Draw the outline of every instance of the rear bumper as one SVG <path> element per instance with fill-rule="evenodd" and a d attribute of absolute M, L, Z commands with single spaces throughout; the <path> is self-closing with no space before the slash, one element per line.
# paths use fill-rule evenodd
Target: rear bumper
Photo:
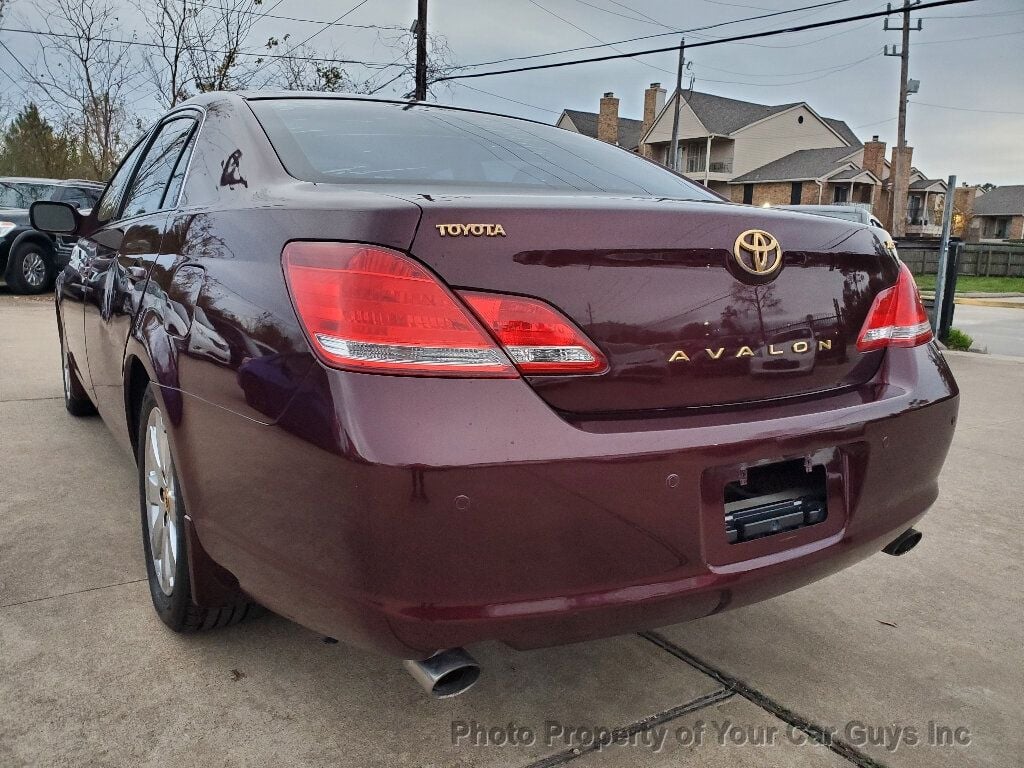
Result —
<path fill-rule="evenodd" d="M 216 408 L 204 412 L 205 440 L 193 436 L 178 446 L 187 502 L 206 550 L 266 606 L 320 632 L 399 656 L 423 656 L 439 648 L 497 638 L 519 648 L 550 645 L 660 626 L 765 599 L 824 577 L 876 552 L 925 513 L 937 496 L 937 478 L 952 437 L 958 406 L 957 387 L 936 348 L 890 351 L 874 382 L 852 393 L 766 408 L 663 418 L 572 423 L 553 412 L 520 380 L 445 380 L 361 375 L 316 369 L 275 426 L 255 425 Z M 829 519 L 818 525 L 734 546 L 725 541 L 720 484 L 743 464 L 815 455 L 829 466 Z M 236 436 L 230 449 L 217 441 L 224 433 Z"/>

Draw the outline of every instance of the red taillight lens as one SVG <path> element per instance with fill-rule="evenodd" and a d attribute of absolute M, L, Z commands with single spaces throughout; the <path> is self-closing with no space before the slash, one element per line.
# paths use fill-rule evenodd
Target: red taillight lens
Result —
<path fill-rule="evenodd" d="M 858 351 L 867 351 L 888 347 L 914 347 L 930 341 L 933 336 L 929 321 L 913 277 L 906 265 L 902 263 L 896 285 L 877 293 L 857 342 Z"/>
<path fill-rule="evenodd" d="M 551 306 L 539 300 L 516 296 L 477 292 L 461 291 L 459 295 L 493 333 L 521 372 L 532 374 L 566 374 L 599 373 L 607 369 L 606 359 L 593 343 L 569 320 Z"/>
<path fill-rule="evenodd" d="M 415 261 L 395 251 L 370 245 L 323 242 L 292 242 L 284 247 L 283 262 L 287 284 L 300 320 L 318 356 L 329 365 L 350 370 L 385 373 L 462 376 L 514 377 L 518 375 L 506 356 L 474 318 L 441 282 Z"/>

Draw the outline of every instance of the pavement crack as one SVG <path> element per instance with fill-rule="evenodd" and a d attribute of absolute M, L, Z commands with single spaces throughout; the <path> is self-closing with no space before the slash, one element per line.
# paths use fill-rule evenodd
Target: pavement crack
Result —
<path fill-rule="evenodd" d="M 887 768 L 886 765 L 865 754 L 849 743 L 835 736 L 831 730 L 809 721 L 753 687 L 706 662 L 682 648 L 656 632 L 639 632 L 640 636 L 720 683 L 730 692 L 738 695 L 805 734 L 813 740 L 860 768 Z"/>
<path fill-rule="evenodd" d="M 589 753 L 614 747 L 614 740 L 627 738 L 637 733 L 643 732 L 688 713 L 699 710 L 728 699 L 734 695 L 734 691 L 722 688 L 686 703 L 648 716 L 622 727 L 614 729 L 611 734 L 613 743 L 604 745 L 596 743 L 581 747 L 567 749 L 529 764 L 525 768 L 553 768 L 567 763 Z"/>
<path fill-rule="evenodd" d="M 32 402 L 58 400 L 62 400 L 63 396 L 50 396 L 48 397 L 39 397 L 17 398 L 13 398 L 9 399 L 5 398 L 0 398 L 0 403 L 9 403 Z"/>
<path fill-rule="evenodd" d="M 0 605 L 0 610 L 7 608 L 45 601 L 78 594 L 123 586 L 147 581 L 146 577 L 117 583 L 92 587 L 41 597 L 24 600 Z"/>

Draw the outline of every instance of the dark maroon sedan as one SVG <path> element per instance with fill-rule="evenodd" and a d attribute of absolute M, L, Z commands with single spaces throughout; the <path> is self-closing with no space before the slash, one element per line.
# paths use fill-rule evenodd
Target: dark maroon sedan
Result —
<path fill-rule="evenodd" d="M 414 674 L 439 696 L 458 693 L 479 671 L 462 645 L 493 638 L 526 649 L 655 627 L 758 601 L 815 581 L 882 549 L 900 555 L 921 537 L 912 527 L 937 497 L 937 479 L 957 421 L 958 389 L 932 338 L 912 277 L 872 228 L 839 220 L 728 204 L 698 185 L 621 149 L 531 121 L 435 106 L 330 96 L 208 93 L 173 110 L 131 151 L 88 217 L 58 203 L 35 204 L 36 227 L 81 238 L 56 288 L 67 409 L 77 416 L 97 410 L 137 461 L 144 545 L 154 606 L 165 623 L 179 632 L 223 625 L 247 616 L 254 601 L 327 635 L 407 659 Z"/>

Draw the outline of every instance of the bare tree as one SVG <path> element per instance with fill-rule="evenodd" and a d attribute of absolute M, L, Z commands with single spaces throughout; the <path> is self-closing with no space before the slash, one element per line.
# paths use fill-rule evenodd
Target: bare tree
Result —
<path fill-rule="evenodd" d="M 411 99 L 414 89 L 416 46 L 416 38 L 412 33 L 406 32 L 400 35 L 382 38 L 388 45 L 400 51 L 398 57 L 392 62 L 392 66 L 381 70 L 360 84 L 359 92 L 375 94 L 397 84 L 403 88 L 403 95 Z M 458 68 L 454 63 L 454 57 L 446 37 L 442 35 L 429 35 L 428 40 L 427 73 L 428 86 L 440 78 L 452 73 Z"/>
<path fill-rule="evenodd" d="M 246 42 L 259 16 L 256 10 L 264 0 L 211 0 L 205 3 L 194 5 L 194 12 L 189 17 L 186 46 L 193 85 L 200 92 L 219 90 L 235 90 L 245 87 L 258 66 L 258 61 L 252 61 L 244 55 Z"/>
<path fill-rule="evenodd" d="M 189 51 L 191 27 L 198 9 L 187 0 L 136 0 L 135 4 L 145 20 L 152 47 L 145 47 L 143 55 L 150 80 L 156 89 L 156 94 L 163 107 L 168 109 L 189 97 L 189 85 L 192 79 Z"/>
<path fill-rule="evenodd" d="M 78 127 L 81 135 L 81 152 L 88 168 L 95 178 L 104 179 L 111 174 L 131 137 L 133 122 L 128 97 L 133 91 L 137 72 L 131 59 L 129 45 L 111 41 L 118 38 L 117 16 L 107 0 L 49 0 L 43 9 L 43 23 L 50 37 L 33 69 L 32 79 L 48 109 L 59 117 L 61 122 Z"/>
<path fill-rule="evenodd" d="M 267 84 L 274 84 L 288 90 L 338 92 L 353 92 L 357 87 L 346 71 L 338 64 L 342 54 L 336 51 L 323 55 L 307 44 L 289 50 L 287 56 L 273 60 L 273 71 Z M 272 36 L 267 43 L 267 48 L 272 50 L 288 42 L 289 35 L 279 39 Z"/>

